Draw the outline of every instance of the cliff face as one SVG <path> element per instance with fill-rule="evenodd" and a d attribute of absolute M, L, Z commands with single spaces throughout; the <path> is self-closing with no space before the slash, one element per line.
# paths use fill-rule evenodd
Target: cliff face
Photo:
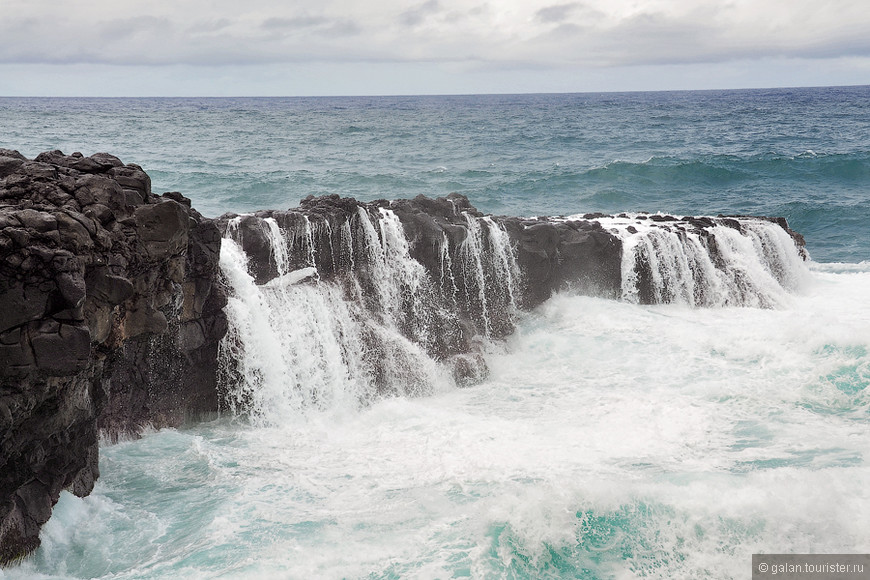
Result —
<path fill-rule="evenodd" d="M 144 425 L 178 425 L 187 417 L 216 409 L 215 369 L 218 344 L 226 329 L 223 292 L 217 284 L 220 233 L 212 222 L 201 217 L 180 194 L 152 195 L 149 176 L 139 167 L 107 154 L 65 156 L 58 151 L 44 153 L 30 161 L 14 151 L 0 149 L 0 563 L 20 557 L 38 546 L 38 532 L 64 488 L 82 497 L 90 492 L 98 475 L 98 437 L 134 433 Z"/>

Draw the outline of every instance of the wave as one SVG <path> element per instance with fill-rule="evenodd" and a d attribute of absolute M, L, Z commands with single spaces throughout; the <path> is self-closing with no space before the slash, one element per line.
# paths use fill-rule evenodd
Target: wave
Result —
<path fill-rule="evenodd" d="M 689 157 L 654 156 L 642 162 L 615 160 L 603 166 L 585 170 L 580 174 L 585 178 L 603 183 L 626 182 L 641 184 L 645 182 L 681 185 L 694 184 L 719 185 L 776 178 L 809 178 L 815 180 L 833 179 L 838 182 L 865 182 L 870 176 L 870 152 L 850 153 L 819 153 L 809 150 L 795 155 L 769 153 L 744 156 L 715 154 Z"/>
<path fill-rule="evenodd" d="M 834 273 L 865 273 L 870 272 L 870 261 L 864 261 L 857 263 L 843 263 L 839 262 L 821 263 L 813 262 L 810 264 L 810 268 L 815 271 Z"/>
<path fill-rule="evenodd" d="M 582 178 L 594 183 L 605 184 L 628 183 L 638 186 L 667 183 L 680 185 L 692 183 L 701 183 L 707 185 L 720 185 L 733 183 L 750 179 L 752 175 L 742 168 L 738 158 L 731 156 L 723 156 L 703 159 L 684 159 L 669 157 L 653 157 L 643 162 L 613 161 L 603 166 L 590 169 L 582 173 Z"/>

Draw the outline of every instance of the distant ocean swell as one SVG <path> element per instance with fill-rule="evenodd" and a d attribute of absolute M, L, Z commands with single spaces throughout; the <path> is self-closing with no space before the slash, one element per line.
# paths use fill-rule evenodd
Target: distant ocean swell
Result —
<path fill-rule="evenodd" d="M 870 181 L 870 154 L 819 154 L 808 152 L 793 156 L 770 154 L 742 157 L 731 155 L 721 155 L 690 157 L 654 157 L 642 162 L 615 160 L 604 165 L 585 169 L 557 165 L 545 171 L 538 171 L 516 176 L 517 180 L 504 181 L 521 190 L 548 187 L 554 191 L 575 190 L 579 196 L 588 191 L 604 196 L 620 194 L 625 201 L 642 202 L 645 196 L 652 194 L 650 202 L 683 192 L 688 200 L 697 201 L 697 197 L 722 195 L 731 206 L 723 206 L 723 212 L 741 207 L 737 203 L 753 202 L 739 196 L 755 189 L 760 193 L 779 187 L 793 188 L 797 191 L 783 192 L 783 199 L 800 198 L 803 191 L 812 201 L 829 196 L 828 191 L 817 191 L 819 187 L 836 190 L 839 186 L 860 186 Z M 853 193 L 833 200 L 834 205 L 858 206 L 862 198 Z M 757 203 L 776 203 L 775 199 L 758 199 Z M 649 211 L 666 208 L 637 208 Z M 660 191 L 662 198 L 654 195 Z"/>
<path fill-rule="evenodd" d="M 826 154 L 807 151 L 798 155 L 760 154 L 744 157 L 733 155 L 715 155 L 693 158 L 653 157 L 642 163 L 615 161 L 600 168 L 593 168 L 581 174 L 582 178 L 602 184 L 618 182 L 641 184 L 682 184 L 686 187 L 722 185 L 730 185 L 754 181 L 761 182 L 769 180 L 798 180 L 809 179 L 809 183 L 865 183 L 870 177 L 870 153 Z"/>

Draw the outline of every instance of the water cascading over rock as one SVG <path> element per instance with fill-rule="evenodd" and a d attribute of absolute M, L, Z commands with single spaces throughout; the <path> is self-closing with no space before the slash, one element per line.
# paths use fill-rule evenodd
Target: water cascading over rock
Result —
<path fill-rule="evenodd" d="M 692 306 L 743 306 L 776 307 L 805 277 L 802 241 L 784 222 L 761 218 L 674 218 L 670 216 L 638 214 L 572 216 L 527 219 L 481 215 L 462 195 L 452 194 L 444 198 L 364 202 L 333 196 L 306 199 L 296 210 L 225 216 L 218 221 L 225 236 L 221 264 L 228 282 L 230 331 L 223 342 L 224 402 L 234 411 L 281 418 L 292 412 L 345 404 L 354 406 L 385 394 L 421 395 L 447 384 L 471 384 L 486 377 L 485 348 L 512 333 L 518 312 L 531 309 L 556 292 L 566 291 L 645 304 L 676 303 Z"/>
<path fill-rule="evenodd" d="M 499 225 L 470 206 L 464 197 L 442 198 L 437 214 L 423 212 L 421 205 L 432 200 L 366 204 L 336 197 L 307 200 L 296 212 L 262 212 L 252 216 L 226 216 L 220 220 L 225 237 L 221 263 L 230 287 L 230 332 L 224 343 L 228 404 L 234 407 L 245 402 L 261 409 L 331 406 L 343 398 L 355 403 L 385 394 L 422 394 L 452 382 L 464 384 L 482 379 L 487 373 L 482 353 L 485 342 L 505 337 L 512 332 L 521 277 L 508 235 Z"/>
<path fill-rule="evenodd" d="M 599 218 L 599 222 L 620 238 L 623 247 L 621 299 L 630 302 L 646 304 L 674 303 L 700 307 L 742 306 L 771 308 L 781 304 L 788 294 L 799 289 L 805 282 L 808 272 L 804 263 L 807 257 L 802 237 L 789 229 L 785 220 L 751 217 L 686 217 L 679 219 L 670 216 L 638 214 Z"/>
<path fill-rule="evenodd" d="M 223 409 L 266 422 L 314 409 L 354 408 L 382 396 L 427 394 L 456 384 L 469 385 L 486 377 L 485 349 L 512 333 L 519 312 L 528 311 L 561 291 L 645 304 L 678 303 L 690 306 L 778 307 L 805 279 L 803 240 L 781 218 L 691 217 L 633 214 L 530 218 L 485 216 L 460 195 L 365 203 L 336 196 L 306 199 L 294 210 L 204 219 L 179 192 L 154 195 L 146 172 L 105 153 L 87 157 L 47 151 L 31 161 L 15 151 L 0 149 L 0 564 L 22 557 L 40 545 L 38 535 L 62 489 L 87 496 L 98 476 L 99 436 L 136 435 L 144 426 L 173 426 Z"/>

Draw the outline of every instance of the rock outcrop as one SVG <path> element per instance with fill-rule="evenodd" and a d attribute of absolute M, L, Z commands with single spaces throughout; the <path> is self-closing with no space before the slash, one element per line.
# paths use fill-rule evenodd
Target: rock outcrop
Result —
<path fill-rule="evenodd" d="M 320 283 L 339 285 L 346 300 L 354 304 L 356 315 L 395 331 L 425 350 L 429 357 L 450 367 L 458 384 L 468 384 L 487 376 L 479 339 L 502 339 L 513 331 L 516 311 L 532 309 L 559 291 L 645 303 L 678 302 L 692 306 L 743 305 L 769 307 L 775 305 L 782 290 L 793 289 L 795 246 L 803 253 L 803 239 L 780 218 L 735 217 L 677 217 L 659 214 L 587 214 L 568 217 L 527 218 L 486 216 L 471 205 L 466 197 L 454 193 L 442 198 L 363 202 L 338 196 L 308 197 L 296 209 L 260 211 L 250 215 L 226 215 L 217 220 L 222 233 L 236 242 L 247 257 L 246 269 L 258 286 L 305 271 L 315 272 Z M 362 347 L 375 359 L 390 346 L 378 343 L 378 332 Z M 367 374 L 379 376 L 380 364 L 366 370 Z M 392 386 L 376 383 L 375 390 L 385 393 Z M 397 382 L 410 384 L 419 382 L 409 376 Z"/>
<path fill-rule="evenodd" d="M 15 560 L 38 546 L 38 532 L 64 488 L 82 497 L 90 492 L 98 475 L 98 440 L 101 435 L 111 437 L 136 432 L 145 425 L 178 425 L 188 417 L 216 409 L 215 369 L 218 342 L 225 332 L 224 294 L 217 282 L 220 235 L 214 223 L 201 217 L 179 193 L 153 195 L 149 176 L 139 167 L 105 154 L 67 156 L 58 151 L 46 152 L 31 161 L 14 151 L 0 149 L 0 562 Z"/>
<path fill-rule="evenodd" d="M 294 210 L 203 218 L 180 193 L 153 194 L 147 173 L 108 154 L 85 156 L 51 151 L 30 160 L 14 151 L 0 149 L 0 566 L 36 549 L 40 525 L 47 521 L 62 489 L 87 496 L 98 476 L 98 439 L 136 433 L 144 426 L 172 426 L 219 410 L 221 389 L 234 380 L 233 360 L 218 369 L 219 344 L 228 331 L 226 289 L 218 266 L 223 235 L 233 240 L 247 257 L 242 279 L 272 288 L 301 283 L 330 284 L 339 305 L 355 318 L 354 344 L 342 344 L 335 352 L 364 352 L 355 370 L 371 378 L 374 394 L 426 392 L 397 389 L 415 384 L 421 357 L 452 369 L 457 384 L 471 384 L 487 375 L 480 345 L 512 333 L 517 310 L 532 309 L 560 291 L 649 303 L 676 301 L 691 305 L 772 305 L 779 286 L 794 284 L 794 246 L 803 254 L 803 239 L 780 218 L 706 217 L 702 218 L 639 214 L 612 216 L 589 214 L 567 218 L 526 218 L 485 216 L 460 195 L 365 203 L 335 195 L 306 199 Z M 747 271 L 736 247 L 746 241 L 759 268 Z M 230 329 L 228 353 L 238 338 Z"/>

